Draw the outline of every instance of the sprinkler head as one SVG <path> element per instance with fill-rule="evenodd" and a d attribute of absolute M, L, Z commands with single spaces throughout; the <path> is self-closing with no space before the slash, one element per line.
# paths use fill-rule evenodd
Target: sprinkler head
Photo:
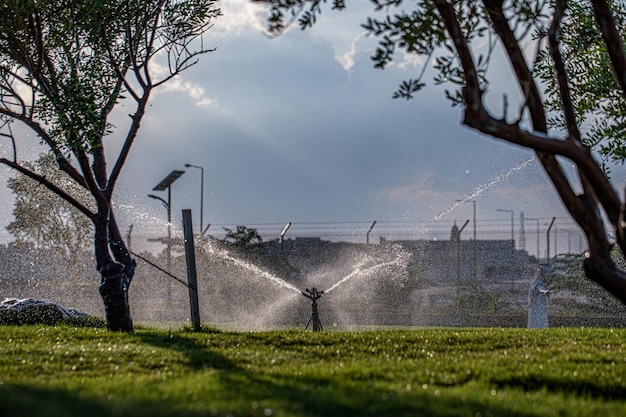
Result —
<path fill-rule="evenodd" d="M 302 293 L 305 297 L 309 298 L 314 301 L 320 298 L 324 292 L 323 289 L 320 293 L 315 287 L 310 288 L 312 289 L 305 289 Z"/>

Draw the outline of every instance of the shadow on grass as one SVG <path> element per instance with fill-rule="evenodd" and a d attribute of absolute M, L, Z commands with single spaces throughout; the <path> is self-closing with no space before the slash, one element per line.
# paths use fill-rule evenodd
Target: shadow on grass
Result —
<path fill-rule="evenodd" d="M 183 332 L 172 333 L 165 335 L 161 332 L 143 331 L 135 334 L 142 342 L 158 348 L 174 350 L 186 356 L 189 362 L 189 366 L 194 370 L 198 370 L 208 368 L 227 371 L 233 371 L 237 369 L 237 365 L 227 358 L 203 345 L 195 338 L 191 335 Z M 209 329 L 204 332 L 210 332 Z"/>
<path fill-rule="evenodd" d="M 483 416 L 536 417 L 537 413 L 522 411 L 515 412 L 505 404 L 497 404 L 493 402 L 484 402 L 446 391 L 442 386 L 439 395 L 434 394 L 435 388 L 430 388 L 430 392 L 424 391 L 420 387 L 413 391 L 400 392 L 395 391 L 389 392 L 376 387 L 376 383 L 344 381 L 334 379 L 260 375 L 248 374 L 243 385 L 236 375 L 223 375 L 222 384 L 231 387 L 231 392 L 236 393 L 233 401 L 257 402 L 270 406 L 257 413 L 251 413 L 246 415 L 274 415 L 273 407 L 277 407 L 276 415 L 306 416 L 311 417 L 340 416 L 354 416 L 371 417 L 380 416 L 413 417 L 426 416 L 430 417 Z"/>
<path fill-rule="evenodd" d="M 117 416 L 148 417 L 173 416 L 183 415 L 193 417 L 207 417 L 209 413 L 195 413 L 177 408 L 169 401 L 139 401 L 126 399 L 115 402 L 100 398 L 87 397 L 76 392 L 53 388 L 16 385 L 6 383 L 0 387 L 0 417 L 28 417 L 35 416 L 58 417 L 94 417 Z"/>
<path fill-rule="evenodd" d="M 606 381 L 600 380 L 596 381 L 586 380 L 575 380 L 564 378 L 558 378 L 546 376 L 525 376 L 523 377 L 515 377 L 491 381 L 499 387 L 521 388 L 527 391 L 536 391 L 544 389 L 550 392 L 567 394 L 604 400 L 623 401 L 625 397 L 623 386 L 607 386 Z"/>

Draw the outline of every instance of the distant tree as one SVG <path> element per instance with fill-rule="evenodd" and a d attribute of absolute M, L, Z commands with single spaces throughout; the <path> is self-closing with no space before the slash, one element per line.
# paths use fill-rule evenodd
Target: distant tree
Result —
<path fill-rule="evenodd" d="M 14 220 L 5 228 L 15 237 L 17 246 L 31 244 L 35 247 L 58 250 L 65 257 L 80 253 L 87 250 L 93 244 L 90 235 L 93 228 L 91 221 L 73 206 L 48 189 L 29 177 L 18 173 L 15 177 L 8 180 L 8 188 L 13 192 L 15 199 L 13 214 Z M 49 154 L 43 154 L 34 164 L 24 163 L 26 168 L 46 178 L 52 183 L 67 189 L 69 194 L 86 206 L 90 206 L 91 202 L 88 193 L 74 182 L 66 173 L 58 169 L 53 156 Z"/>
<path fill-rule="evenodd" d="M 235 250 L 241 255 L 245 255 L 249 256 L 254 255 L 258 256 L 264 253 L 265 249 L 265 243 L 256 229 L 241 225 L 236 227 L 236 230 L 224 227 L 225 235 L 221 241 L 230 248 Z"/>
<path fill-rule="evenodd" d="M 420 0 L 379 18 L 371 17 L 362 25 L 368 34 L 379 37 L 379 45 L 372 57 L 375 67 L 384 68 L 392 62 L 398 49 L 421 56 L 425 67 L 433 63 L 435 84 L 452 85 L 445 93 L 452 103 L 464 108 L 463 124 L 495 138 L 534 150 L 564 205 L 586 235 L 589 249 L 583 264 L 586 275 L 626 304 L 626 271 L 617 265 L 612 255 L 612 248 L 617 242 L 622 259 L 626 253 L 626 227 L 624 198 L 616 192 L 601 164 L 594 157 L 581 132 L 585 130 L 582 115 L 588 113 L 607 123 L 613 119 L 622 124 L 614 128 L 594 127 L 588 132 L 606 132 L 608 143 L 600 136 L 587 142 L 606 145 L 610 154 L 623 161 L 625 145 L 623 140 L 623 111 L 626 98 L 626 56 L 623 39 L 626 26 L 616 24 L 624 21 L 623 6 L 612 0 L 569 1 L 487 0 Z M 345 0 L 251 0 L 269 5 L 270 14 L 268 24 L 271 33 L 280 34 L 296 19 L 302 29 L 312 27 L 327 2 L 340 11 L 345 8 Z M 493 84 L 506 77 L 490 77 L 489 67 L 495 63 L 495 51 L 500 51 L 506 62 L 497 62 L 499 71 L 509 70 L 517 85 L 520 98 L 514 106 L 504 100 L 501 109 L 485 106 L 484 97 L 489 92 L 510 86 Z M 421 70 L 415 78 L 403 82 L 392 97 L 410 99 L 425 86 L 424 77 L 427 71 Z M 408 3 L 401 0 L 371 0 L 377 12 Z M 542 91 L 543 78 L 549 74 L 537 68 L 544 57 L 548 58 L 552 87 Z M 576 7 L 583 7 L 589 24 L 582 26 L 576 22 Z M 551 118 L 562 121 L 561 131 L 549 132 Z M 564 163 L 576 166 L 576 175 L 567 175 L 564 169 Z M 581 55 L 567 65 L 562 50 L 568 50 L 570 56 Z M 600 53 L 612 71 L 593 60 Z M 578 43 L 587 40 L 586 48 L 578 48 Z M 606 103 L 613 107 L 604 115 Z"/>
<path fill-rule="evenodd" d="M 128 289 L 134 274 L 135 262 L 128 251 L 117 224 L 112 207 L 112 199 L 117 181 L 137 135 L 151 95 L 154 90 L 197 62 L 198 56 L 207 52 L 201 37 L 211 26 L 211 21 L 221 13 L 213 0 L 124 0 L 98 1 L 58 0 L 8 0 L 0 3 L 0 133 L 13 151 L 4 152 L 0 162 L 44 186 L 80 211 L 93 225 L 96 266 L 101 275 L 100 292 L 104 304 L 108 326 L 113 330 L 132 331 L 133 327 L 128 304 Z M 11 129 L 13 122 L 35 134 L 54 157 L 59 170 L 64 171 L 74 184 L 84 189 L 90 200 L 89 205 L 76 198 L 66 184 L 56 183 L 31 168 L 18 158 L 17 144 L 22 144 Z M 123 141 L 116 154 L 106 150 L 107 138 L 116 129 L 109 120 L 112 111 L 122 103 L 130 118 L 126 132 L 118 132 Z M 113 165 L 107 165 L 107 156 L 114 155 Z"/>

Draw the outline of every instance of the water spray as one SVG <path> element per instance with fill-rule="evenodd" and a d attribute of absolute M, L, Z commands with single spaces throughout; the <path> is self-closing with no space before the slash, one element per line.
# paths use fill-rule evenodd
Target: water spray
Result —
<path fill-rule="evenodd" d="M 491 188 L 514 173 L 524 168 L 529 164 L 537 158 L 534 156 L 529 159 L 501 174 L 495 177 L 491 182 L 484 184 L 478 186 L 473 192 L 462 199 L 458 200 L 452 205 L 431 219 L 432 222 L 440 220 L 444 216 L 454 210 L 462 204 L 471 200 L 477 197 L 485 191 Z"/>

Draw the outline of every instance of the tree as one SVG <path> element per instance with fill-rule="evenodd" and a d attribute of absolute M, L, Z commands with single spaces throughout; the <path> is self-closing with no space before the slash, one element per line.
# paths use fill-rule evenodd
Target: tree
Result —
<path fill-rule="evenodd" d="M 236 248 L 247 249 L 263 245 L 263 240 L 261 236 L 255 228 L 249 228 L 245 226 L 236 226 L 235 232 L 231 229 L 224 227 L 223 228 L 225 232 L 225 236 L 222 241 Z"/>
<path fill-rule="evenodd" d="M 618 266 L 611 255 L 614 244 L 618 246 L 622 258 L 626 253 L 626 222 L 624 218 L 625 204 L 580 133 L 584 128 L 581 109 L 597 115 L 604 109 L 596 106 L 612 102 L 617 111 L 599 119 L 609 123 L 612 117 L 622 129 L 605 130 L 609 137 L 595 137 L 594 144 L 609 143 L 609 153 L 623 161 L 624 149 L 623 134 L 623 111 L 626 98 L 626 55 L 624 47 L 624 25 L 618 26 L 615 21 L 624 21 L 623 11 L 610 0 L 571 1 L 523 0 L 421 0 L 382 18 L 370 18 L 362 25 L 369 34 L 380 38 L 379 45 L 372 57 L 375 67 L 383 68 L 392 62 L 398 49 L 423 56 L 426 64 L 433 63 L 436 84 L 453 85 L 445 93 L 453 104 L 463 107 L 463 124 L 494 138 L 534 150 L 560 198 L 587 238 L 589 248 L 583 263 L 585 275 L 626 304 L 626 271 Z M 268 27 L 271 33 L 280 34 L 296 19 L 302 29 L 312 27 L 327 0 L 252 0 L 269 5 Z M 496 49 L 500 49 L 508 63 L 498 62 L 498 69 L 509 68 L 516 82 L 520 97 L 515 113 L 509 114 L 510 106 L 504 103 L 499 114 L 484 104 L 485 95 L 498 89 L 489 84 L 489 68 Z M 562 51 L 563 41 L 584 39 L 589 31 L 599 42 L 598 50 L 613 71 L 597 65 L 567 66 Z M 590 24 L 585 26 L 583 34 L 568 38 L 561 29 L 575 30 L 579 27 L 569 5 L 588 5 Z M 423 70 L 416 78 L 403 82 L 393 97 L 410 99 L 425 86 Z M 549 57 L 550 78 L 554 87 L 542 91 L 541 71 L 536 71 L 536 65 L 544 55 Z M 377 12 L 404 4 L 403 0 L 371 0 Z M 585 80 L 596 99 L 587 101 L 586 90 L 574 87 L 577 79 Z M 562 165 L 563 158 L 576 167 L 576 176 L 567 176 Z M 551 117 L 563 121 L 561 131 L 549 132 Z M 346 7 L 344 0 L 332 0 L 332 8 L 341 10 Z M 584 55 L 577 61 L 586 63 L 596 55 L 576 50 Z M 610 79 L 608 91 L 600 85 Z M 558 109 L 558 116 L 550 113 Z"/>
<path fill-rule="evenodd" d="M 29 177 L 20 174 L 8 180 L 8 188 L 15 194 L 14 219 L 6 228 L 16 239 L 16 245 L 21 246 L 27 244 L 31 244 L 36 247 L 58 251 L 62 257 L 72 256 L 89 249 L 91 240 L 85 231 L 89 231 L 93 228 L 90 220 L 74 207 Z M 62 171 L 58 170 L 53 156 L 49 154 L 43 154 L 34 164 L 24 163 L 25 167 L 59 186 L 63 184 L 70 194 L 84 205 L 89 207 L 91 202 L 87 193 Z"/>
<path fill-rule="evenodd" d="M 8 180 L 8 188 L 15 194 L 15 200 L 13 213 L 14 219 L 5 229 L 15 237 L 16 248 L 29 247 L 38 252 L 47 263 L 56 265 L 56 272 L 62 273 L 63 279 L 83 279 L 85 270 L 76 266 L 84 264 L 89 257 L 88 251 L 91 243 L 92 227 L 90 220 L 74 207 L 30 178 L 18 173 L 15 177 Z M 23 163 L 30 169 L 45 177 L 54 184 L 64 184 L 69 193 L 80 202 L 88 206 L 91 202 L 85 190 L 72 181 L 64 172 L 57 169 L 54 157 L 49 154 L 43 154 L 33 164 Z"/>
<path fill-rule="evenodd" d="M 93 223 L 96 266 L 101 276 L 99 289 L 105 308 L 107 324 L 111 330 L 132 331 L 133 327 L 128 304 L 128 289 L 134 274 L 135 262 L 128 251 L 117 224 L 112 207 L 112 199 L 116 184 L 137 134 L 152 91 L 196 63 L 199 56 L 209 51 L 202 42 L 202 36 L 220 13 L 213 0 L 114 0 L 110 1 L 38 0 L 8 0 L 0 3 L 0 134 L 10 142 L 12 157 L 0 157 L 1 163 L 25 175 L 59 196 L 86 216 Z M 54 183 L 18 159 L 18 139 L 12 129 L 13 122 L 34 133 L 54 157 L 59 170 L 65 172 L 73 183 L 84 189 L 91 201 L 88 205 L 76 198 L 65 184 Z M 108 167 L 105 149 L 109 134 L 116 130 L 109 120 L 112 112 L 120 103 L 131 109 L 127 130 L 121 133 L 124 139 L 112 165 Z"/>
<path fill-rule="evenodd" d="M 272 265 L 272 260 L 267 258 L 267 246 L 277 241 L 273 240 L 265 242 L 259 233 L 255 228 L 244 226 L 237 226 L 237 230 L 233 230 L 226 227 L 223 228 L 226 233 L 223 239 L 218 240 L 224 247 L 243 258 L 256 263 L 261 263 L 267 266 Z"/>

